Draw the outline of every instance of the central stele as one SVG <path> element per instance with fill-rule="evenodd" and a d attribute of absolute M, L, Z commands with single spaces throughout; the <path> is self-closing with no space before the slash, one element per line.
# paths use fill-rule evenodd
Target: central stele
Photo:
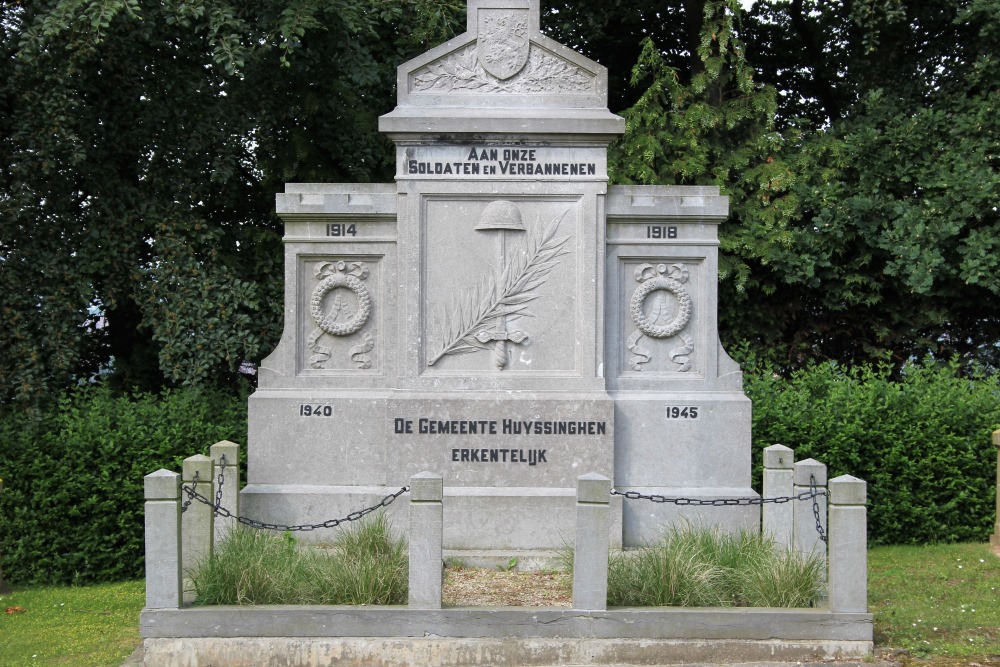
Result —
<path fill-rule="evenodd" d="M 726 216 L 726 199 L 704 188 L 608 188 L 606 147 L 625 127 L 607 108 L 607 76 L 604 68 L 540 34 L 538 0 L 469 0 L 468 31 L 398 68 L 398 107 L 380 119 L 380 127 L 396 144 L 396 183 L 381 185 L 289 184 L 276 203 L 285 224 L 286 320 L 280 345 L 261 365 L 258 390 L 250 399 L 249 469 L 242 502 L 247 514 L 282 523 L 314 523 L 370 505 L 426 469 L 444 475 L 446 549 L 557 549 L 572 541 L 576 477 L 593 471 L 614 479 L 619 488 L 729 495 L 749 492 L 749 405 L 739 388 L 739 371 L 718 348 L 715 321 L 715 226 Z M 612 542 L 644 540 L 662 525 L 664 516 L 628 515 L 617 502 Z M 728 431 L 728 444 L 696 445 L 706 432 Z"/>

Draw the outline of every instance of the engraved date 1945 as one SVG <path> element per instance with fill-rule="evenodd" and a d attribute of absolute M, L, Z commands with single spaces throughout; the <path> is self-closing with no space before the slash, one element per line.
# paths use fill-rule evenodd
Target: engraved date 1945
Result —
<path fill-rule="evenodd" d="M 669 419 L 698 419 L 699 415 L 699 406 L 666 406 L 666 417 Z"/>
<path fill-rule="evenodd" d="M 306 417 L 333 417 L 333 405 L 309 404 L 300 404 L 299 409 L 299 416 Z"/>

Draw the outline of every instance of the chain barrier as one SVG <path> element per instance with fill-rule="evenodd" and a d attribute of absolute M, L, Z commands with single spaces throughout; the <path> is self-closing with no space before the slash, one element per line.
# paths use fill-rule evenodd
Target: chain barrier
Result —
<path fill-rule="evenodd" d="M 265 522 L 237 515 L 226 508 L 221 506 L 222 488 L 225 482 L 224 471 L 226 460 L 224 454 L 220 460 L 220 470 L 217 480 L 217 488 L 214 502 L 196 491 L 199 479 L 197 470 L 192 480 L 192 485 L 182 485 L 182 491 L 189 497 L 182 506 L 182 513 L 186 511 L 191 502 L 195 500 L 212 508 L 215 516 L 234 519 L 241 524 L 252 528 L 294 532 L 305 532 L 323 528 L 333 528 L 345 523 L 356 521 L 370 513 L 382 508 L 387 507 L 400 496 L 410 490 L 410 486 L 403 486 L 397 491 L 386 496 L 378 503 L 370 507 L 352 512 L 343 518 L 329 520 L 316 524 L 286 525 Z"/>
<path fill-rule="evenodd" d="M 799 500 L 813 500 L 812 508 L 816 523 L 816 529 L 822 541 L 827 543 L 828 539 L 821 521 L 818 497 L 827 495 L 826 491 L 818 488 L 816 482 L 815 475 L 810 475 L 810 489 L 793 496 L 782 496 L 769 498 L 753 497 L 707 499 L 685 498 L 670 498 L 657 494 L 644 495 L 634 491 L 622 492 L 612 488 L 611 495 L 618 495 L 630 500 L 642 499 L 661 504 L 672 504 L 680 506 L 752 506 L 772 503 L 779 504 Z"/>
<path fill-rule="evenodd" d="M 402 486 L 399 491 L 384 497 L 381 502 L 373 506 L 353 512 L 342 518 L 328 520 L 321 523 L 290 526 L 270 523 L 235 515 L 229 510 L 221 506 L 222 489 L 225 482 L 224 471 L 226 459 L 224 454 L 219 461 L 219 471 L 214 503 L 196 491 L 200 475 L 196 470 L 191 485 L 181 487 L 189 498 L 182 504 L 181 513 L 185 512 L 193 501 L 196 500 L 213 508 L 214 516 L 234 519 L 240 523 L 254 528 L 298 532 L 310 531 L 322 528 L 332 528 L 344 523 L 355 521 L 376 510 L 388 506 L 401 495 L 409 491 L 409 486 Z M 623 493 L 612 488 L 611 495 L 619 495 L 630 500 L 642 499 L 661 504 L 673 504 L 679 506 L 752 506 L 772 503 L 779 504 L 797 500 L 812 500 L 812 509 L 816 523 L 815 527 L 821 541 L 828 543 L 828 537 L 822 524 L 818 498 L 827 495 L 826 491 L 818 488 L 815 475 L 810 474 L 810 489 L 793 496 L 781 496 L 769 498 L 753 497 L 705 499 L 683 498 L 670 498 L 657 494 L 646 495 L 631 491 Z"/>

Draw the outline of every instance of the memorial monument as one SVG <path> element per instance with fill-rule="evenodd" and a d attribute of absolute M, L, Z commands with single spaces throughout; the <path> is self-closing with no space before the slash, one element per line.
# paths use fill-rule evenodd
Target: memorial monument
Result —
<path fill-rule="evenodd" d="M 610 477 L 618 490 L 702 499 L 755 495 L 750 486 L 750 403 L 741 390 L 741 372 L 720 346 L 717 333 L 717 227 L 728 215 L 728 202 L 714 187 L 608 186 L 607 145 L 624 131 L 624 121 L 608 111 L 606 69 L 539 33 L 539 0 L 469 0 L 467 32 L 398 67 L 398 106 L 380 119 L 380 127 L 396 144 L 395 184 L 287 184 L 276 209 L 285 223 L 285 325 L 279 346 L 260 366 L 258 391 L 249 400 L 248 484 L 240 501 L 245 515 L 283 524 L 319 522 L 373 504 L 424 469 L 444 475 L 445 549 L 506 551 L 557 549 L 572 541 L 577 476 L 594 472 Z M 733 527 L 757 527 L 753 507 L 703 508 L 627 503 L 616 497 L 611 543 L 635 545 L 654 538 L 678 516 Z"/>

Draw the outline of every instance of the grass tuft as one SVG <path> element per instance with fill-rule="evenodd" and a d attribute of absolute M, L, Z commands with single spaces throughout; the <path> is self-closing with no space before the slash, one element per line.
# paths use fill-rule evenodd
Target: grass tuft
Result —
<path fill-rule="evenodd" d="M 612 606 L 677 606 L 812 607 L 820 599 L 824 578 L 823 561 L 817 556 L 808 557 L 779 548 L 769 536 L 749 532 L 731 533 L 711 529 L 683 526 L 672 529 L 656 543 L 631 551 L 612 555 L 609 563 L 608 604 Z"/>
<path fill-rule="evenodd" d="M 199 605 L 308 604 L 376 605 L 405 604 L 407 600 L 408 561 L 405 541 L 394 534 L 385 515 L 378 512 L 342 530 L 330 550 L 301 547 L 290 533 L 280 535 L 239 526 L 216 551 L 215 555 L 200 566 L 192 577 Z"/>

